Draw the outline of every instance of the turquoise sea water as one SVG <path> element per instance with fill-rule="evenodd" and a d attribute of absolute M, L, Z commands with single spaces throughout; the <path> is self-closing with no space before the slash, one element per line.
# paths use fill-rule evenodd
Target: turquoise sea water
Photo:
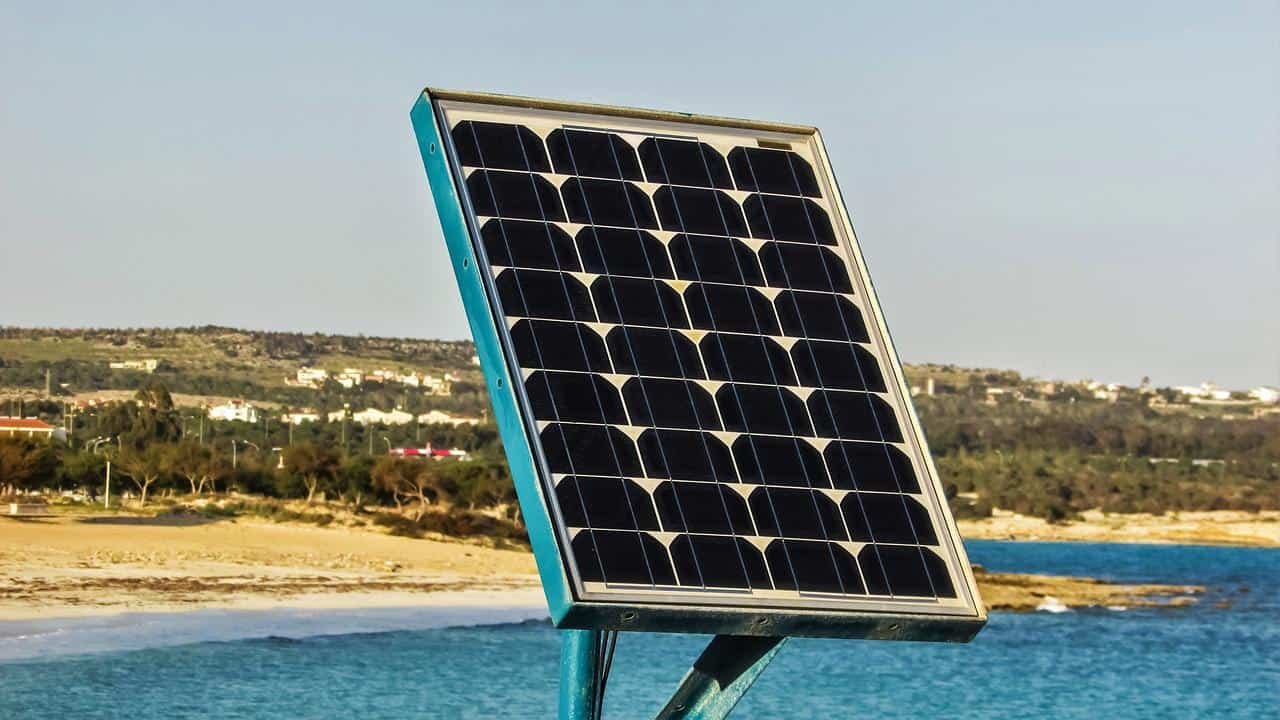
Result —
<path fill-rule="evenodd" d="M 971 645 L 792 640 L 733 715 L 738 719 L 811 718 L 1280 718 L 1280 551 L 1205 547 L 969 542 L 972 559 L 992 570 L 1085 574 L 1119 580 L 1206 584 L 1212 592 L 1193 608 L 1108 610 L 996 615 Z M 270 719 L 299 718 L 548 718 L 555 714 L 558 641 L 555 631 L 541 621 L 409 631 L 385 629 L 419 621 L 410 614 L 296 614 L 254 627 L 285 628 L 284 637 L 170 644 L 221 633 L 253 634 L 245 615 L 221 613 L 112 625 L 84 622 L 0 627 L 0 657 L 18 658 L 0 661 L 0 718 L 104 718 L 142 720 L 197 717 Z M 604 717 L 647 718 L 660 707 L 706 639 L 689 636 L 622 636 L 619 640 Z M 385 631 L 317 636 L 338 627 Z M 464 624 L 483 620 L 463 614 L 452 620 Z"/>

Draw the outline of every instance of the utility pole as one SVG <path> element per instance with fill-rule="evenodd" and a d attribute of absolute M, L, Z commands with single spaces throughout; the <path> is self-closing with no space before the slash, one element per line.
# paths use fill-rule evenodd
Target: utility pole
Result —
<path fill-rule="evenodd" d="M 347 424 L 350 413 L 350 403 L 343 403 L 342 442 L 344 455 L 349 453 L 349 448 L 347 444 Z"/>
<path fill-rule="evenodd" d="M 237 441 L 233 438 L 231 442 L 233 451 L 233 472 L 238 468 L 237 445 Z"/>

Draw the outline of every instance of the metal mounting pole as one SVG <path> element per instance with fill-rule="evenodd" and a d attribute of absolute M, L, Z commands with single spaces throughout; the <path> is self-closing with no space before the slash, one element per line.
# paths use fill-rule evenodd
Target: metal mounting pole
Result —
<path fill-rule="evenodd" d="M 600 658 L 599 649 L 601 630 L 565 630 L 560 632 L 562 641 L 560 671 L 559 720 L 599 720 L 596 713 Z"/>
<path fill-rule="evenodd" d="M 786 638 L 778 637 L 758 637 L 718 635 L 711 641 L 686 675 L 668 703 L 657 716 L 657 720 L 724 720 L 742 697 L 777 654 Z"/>

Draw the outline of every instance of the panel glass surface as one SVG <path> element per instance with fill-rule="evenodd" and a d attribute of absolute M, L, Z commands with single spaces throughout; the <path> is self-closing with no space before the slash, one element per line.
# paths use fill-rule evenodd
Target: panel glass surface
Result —
<path fill-rule="evenodd" d="M 576 592 L 581 599 L 890 611 L 905 605 L 913 612 L 974 613 L 971 583 L 879 315 L 816 138 L 726 128 L 460 103 L 442 105 L 451 154 L 497 325 L 509 356 L 546 500 Z"/>

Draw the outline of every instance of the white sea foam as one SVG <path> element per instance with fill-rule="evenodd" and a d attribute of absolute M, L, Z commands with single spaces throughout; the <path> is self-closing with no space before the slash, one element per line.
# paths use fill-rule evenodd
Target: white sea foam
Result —
<path fill-rule="evenodd" d="M 273 637 L 299 638 L 331 635 L 491 625 L 546 619 L 546 606 L 518 594 L 505 600 L 492 593 L 477 594 L 451 593 L 427 606 L 410 607 L 338 608 L 203 609 L 175 612 L 145 612 L 100 616 L 0 621 L 0 661 L 39 659 L 62 655 L 120 651 L 203 642 Z"/>
<path fill-rule="evenodd" d="M 1036 611 L 1054 613 L 1060 613 L 1069 612 L 1070 608 L 1055 597 L 1047 596 L 1036 606 Z"/>

